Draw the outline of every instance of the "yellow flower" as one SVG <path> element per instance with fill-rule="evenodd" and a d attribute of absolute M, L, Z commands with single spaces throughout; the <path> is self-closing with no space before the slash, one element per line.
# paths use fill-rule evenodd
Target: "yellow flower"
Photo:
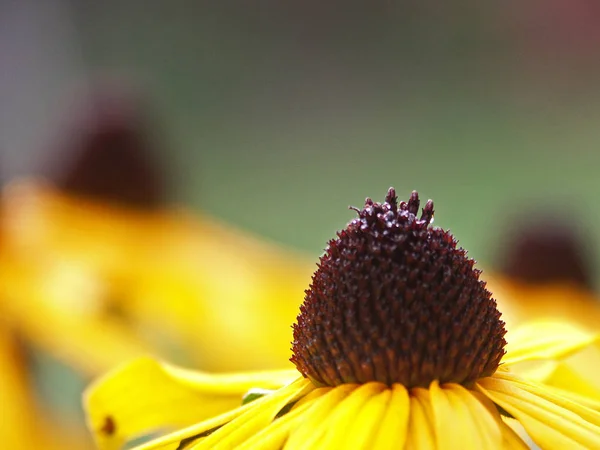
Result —
<path fill-rule="evenodd" d="M 300 257 L 243 233 L 207 216 L 197 216 L 173 208 L 154 211 L 140 211 L 67 195 L 44 183 L 23 180 L 5 188 L 0 219 L 3 233 L 2 250 L 0 254 L 0 312 L 31 351 L 49 355 L 54 365 L 62 364 L 84 383 L 128 360 L 150 354 L 213 371 L 285 367 L 291 333 L 289 325 L 301 300 L 302 290 L 310 276 L 310 268 Z M 10 408 L 0 429 L 0 438 L 14 449 L 29 449 L 42 442 L 45 448 L 84 448 L 89 438 L 81 424 L 51 419 L 51 404 L 38 408 L 33 385 L 27 383 L 29 367 L 11 367 L 11 355 L 0 355 L 7 367 L 0 377 L 0 392 L 13 392 L 5 401 Z M 75 414 L 79 398 L 73 395 L 70 403 Z M 255 347 L 264 349 L 261 355 L 250 351 Z M 213 346 L 215 337 L 224 347 Z M 232 358 L 233 351 L 241 357 Z"/>
<path fill-rule="evenodd" d="M 593 275 L 593 266 L 589 252 L 589 239 L 579 231 L 580 224 L 571 220 L 562 220 L 553 215 L 542 213 L 534 214 L 535 218 L 519 222 L 502 245 L 501 263 L 500 267 L 502 275 L 488 276 L 488 286 L 494 293 L 506 324 L 512 328 L 530 320 L 558 321 L 570 323 L 589 332 L 595 332 L 600 318 L 600 304 L 597 297 L 591 290 Z M 561 361 L 546 361 L 542 366 L 520 365 L 513 369 L 519 373 L 563 389 L 575 390 L 580 394 L 600 401 L 600 382 L 595 374 L 600 366 L 600 344 L 596 344 Z"/>
<path fill-rule="evenodd" d="M 562 322 L 562 327 L 577 328 L 589 333 L 597 332 L 597 324 L 600 319 L 600 305 L 597 298 L 587 290 L 570 284 L 549 282 L 541 285 L 520 282 L 499 277 L 492 277 L 488 285 L 494 292 L 507 326 L 514 328 L 533 320 L 548 322 Z M 596 375 L 600 364 L 600 342 L 594 344 L 560 361 L 546 361 L 542 366 L 520 365 L 514 369 L 518 373 L 559 388 L 577 392 L 581 395 L 600 401 L 600 381 Z"/>
<path fill-rule="evenodd" d="M 585 329 L 596 330 L 598 321 L 600 317 L 600 303 L 595 295 L 581 287 L 561 282 L 549 282 L 542 284 L 536 284 L 526 283 L 500 276 L 492 276 L 489 280 L 489 285 L 493 290 L 499 305 L 502 309 L 504 319 L 509 326 L 515 326 L 534 319 L 557 319 L 572 322 Z"/>
<path fill-rule="evenodd" d="M 547 212 L 541 211 L 530 211 L 529 217 L 510 220 L 507 224 L 508 231 L 501 241 L 497 267 L 498 272 L 487 276 L 488 287 L 493 292 L 508 327 L 512 329 L 531 320 L 541 320 L 549 322 L 561 322 L 563 327 L 573 326 L 595 333 L 600 317 L 600 304 L 597 296 L 592 290 L 595 266 L 590 249 L 591 238 L 581 230 L 582 224 L 570 217 L 560 218 L 555 211 Z M 600 344 L 596 344 L 561 361 L 547 361 L 542 365 L 519 364 L 514 370 L 518 373 L 544 382 L 553 386 L 577 392 L 582 395 L 600 401 L 600 381 L 595 374 L 600 366 Z"/>
<path fill-rule="evenodd" d="M 153 353 L 209 371 L 279 368 L 285 362 L 291 330 L 286 324 L 292 320 L 301 301 L 301 293 L 310 275 L 310 267 L 302 258 L 240 232 L 207 216 L 195 216 L 175 208 L 152 211 L 139 211 L 65 195 L 45 184 L 23 181 L 5 189 L 3 224 L 6 239 L 0 258 L 0 308 L 15 321 L 26 338 L 83 374 L 95 376 L 137 356 Z M 216 339 L 224 345 L 218 349 L 212 344 Z M 255 348 L 263 349 L 262 353 L 250 352 Z"/>
<path fill-rule="evenodd" d="M 151 353 L 207 370 L 242 370 L 279 367 L 289 351 L 285 343 L 292 334 L 288 326 L 302 300 L 302 291 L 310 275 L 310 267 L 301 257 L 243 233 L 205 215 L 194 215 L 169 203 L 168 161 L 160 161 L 155 150 L 162 136 L 155 134 L 156 124 L 148 120 L 148 105 L 133 91 L 110 80 L 100 80 L 81 97 L 81 104 L 69 109 L 70 126 L 60 136 L 51 161 L 44 165 L 48 181 L 18 181 L 5 187 L 1 207 L 4 211 L 0 225 L 6 238 L 0 256 L 0 310 L 11 317 L 28 340 L 86 376 L 94 376 L 136 356 Z M 212 343 L 217 339 L 224 345 L 218 350 Z M 255 348 L 265 349 L 259 354 L 248 355 Z M 235 350 L 239 357 L 229 357 Z"/>
<path fill-rule="evenodd" d="M 510 221 L 507 225 L 508 231 L 503 239 L 498 257 L 498 273 L 488 279 L 488 284 L 492 289 L 503 312 L 504 320 L 511 326 L 530 320 L 539 318 L 567 320 L 587 329 L 595 330 L 600 316 L 600 304 L 592 291 L 592 281 L 594 277 L 594 266 L 590 252 L 590 237 L 583 234 L 580 223 L 570 217 L 561 218 L 543 211 L 534 211 L 527 218 Z"/>
<path fill-rule="evenodd" d="M 0 223 L 0 339 L 7 333 L 15 338 L 0 341 L 0 389 L 3 405 L 0 441 L 10 449 L 53 448 L 84 449 L 91 440 L 82 423 L 77 387 L 120 363 L 149 353 L 208 370 L 236 370 L 285 366 L 291 329 L 287 326 L 302 299 L 302 292 L 311 271 L 299 256 L 252 237 L 204 215 L 197 216 L 168 203 L 168 187 L 163 175 L 164 164 L 153 159 L 156 134 L 146 132 L 156 127 L 145 120 L 148 109 L 114 86 L 91 86 L 91 97 L 85 96 L 82 110 L 75 111 L 74 122 L 51 152 L 52 160 L 40 165 L 49 170 L 49 180 L 18 180 L 2 188 Z M 16 363 L 13 355 L 22 347 L 30 358 Z M 57 372 L 69 374 L 69 379 L 46 376 Z M 221 349 L 212 345 L 215 336 L 224 345 Z M 255 347 L 265 349 L 260 355 L 249 352 Z M 239 352 L 240 358 L 231 358 L 231 352 Z"/>
<path fill-rule="evenodd" d="M 479 277 L 480 273 L 449 232 L 430 226 L 434 204 L 429 200 L 418 219 L 419 202 L 415 191 L 408 202 L 399 203 L 392 188 L 382 204 L 368 200 L 357 218 L 331 240 L 319 263 L 293 329 L 292 360 L 298 371 L 213 376 L 198 374 L 142 359 L 103 378 L 90 388 L 84 400 L 89 424 L 101 449 L 115 449 L 133 438 L 185 427 L 141 446 L 145 449 L 266 449 L 349 448 L 382 449 L 391 448 L 473 449 L 528 448 L 513 428 L 523 427 L 536 444 L 544 448 L 600 448 L 600 413 L 593 410 L 594 402 L 579 402 L 569 395 L 510 373 L 512 364 L 565 357 L 596 341 L 596 336 L 571 327 L 551 326 L 547 323 L 530 326 L 507 345 L 504 326 L 493 298 Z M 230 409 L 252 385 L 277 391 L 248 394 L 242 407 Z"/>

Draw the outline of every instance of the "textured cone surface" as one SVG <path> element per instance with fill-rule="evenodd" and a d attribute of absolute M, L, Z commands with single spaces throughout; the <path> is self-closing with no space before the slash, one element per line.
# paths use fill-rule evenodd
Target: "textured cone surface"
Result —
<path fill-rule="evenodd" d="M 318 384 L 333 385 L 379 381 L 387 384 L 400 383 L 408 387 L 427 387 L 434 380 L 459 383 L 468 386 L 480 377 L 492 375 L 504 354 L 505 330 L 495 301 L 479 277 L 480 273 L 450 233 L 430 225 L 433 214 L 433 203 L 429 200 L 418 219 L 419 198 L 414 191 L 409 201 L 398 204 L 394 189 L 390 189 L 384 203 L 375 203 L 368 199 L 357 217 L 330 242 L 319 263 L 293 329 L 294 336 L 292 361 L 300 372 Z"/>

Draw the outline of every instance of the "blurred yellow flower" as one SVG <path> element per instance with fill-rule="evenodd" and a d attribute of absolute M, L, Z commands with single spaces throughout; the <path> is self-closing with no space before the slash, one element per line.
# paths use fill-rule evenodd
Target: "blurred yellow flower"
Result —
<path fill-rule="evenodd" d="M 20 441 L 2 439 L 11 449 L 35 447 L 27 440 L 36 435 L 50 449 L 52 437 L 43 430 L 55 430 L 64 445 L 68 436 L 77 436 L 76 424 L 52 421 L 52 426 L 44 427 L 47 417 L 57 417 L 55 401 L 62 401 L 72 408 L 80 403 L 76 385 L 139 355 L 152 354 L 212 371 L 285 366 L 291 330 L 284 324 L 293 319 L 311 271 L 301 256 L 250 236 L 206 216 L 198 216 L 169 204 L 163 164 L 152 157 L 160 139 L 154 123 L 147 123 L 148 108 L 117 85 L 95 86 L 83 97 L 82 109 L 69 107 L 71 123 L 48 154 L 53 158 L 43 164 L 47 180 L 18 180 L 3 188 L 0 206 L 0 315 L 17 336 L 28 359 L 21 365 L 13 364 L 12 352 L 19 350 L 11 343 L 0 349 L 2 364 L 9 368 L 1 375 L 2 386 L 20 382 L 11 389 L 11 416 L 34 431 Z M 0 430 L 18 437 L 20 427 L 8 424 Z M 46 410 L 35 409 L 35 396 L 44 397 Z M 83 441 L 66 447 L 84 449 Z M 57 370 L 60 376 L 48 377 Z"/>
<path fill-rule="evenodd" d="M 513 328 L 532 320 L 550 322 L 561 322 L 565 328 L 579 329 L 589 333 L 597 333 L 600 319 L 600 302 L 596 296 L 581 287 L 563 283 L 549 283 L 538 285 L 492 276 L 488 285 L 493 291 L 508 326 Z M 548 361 L 542 366 L 521 365 L 515 368 L 516 372 L 565 390 L 577 392 L 582 395 L 600 402 L 600 381 L 596 375 L 600 369 L 600 343 L 597 343 L 561 361 Z"/>
<path fill-rule="evenodd" d="M 0 267 L 0 288 L 5 300 L 3 307 L 17 322 L 29 339 L 85 374 L 97 374 L 137 355 L 148 353 L 158 354 L 209 370 L 228 370 L 277 367 L 288 352 L 287 344 L 263 344 L 289 341 L 292 331 L 281 323 L 293 319 L 310 273 L 310 266 L 299 257 L 233 229 L 213 219 L 195 216 L 176 209 L 151 212 L 127 210 L 62 195 L 49 187 L 34 183 L 24 183 L 6 188 L 4 226 L 6 236 L 4 262 Z"/>
<path fill-rule="evenodd" d="M 196 367 L 214 371 L 285 367 L 291 331 L 285 323 L 292 320 L 302 299 L 302 292 L 310 274 L 309 266 L 302 258 L 242 233 L 215 220 L 174 209 L 150 212 L 138 211 L 67 196 L 42 183 L 26 181 L 5 188 L 1 224 L 4 236 L 0 258 L 0 313 L 14 326 L 22 340 L 35 351 L 41 351 L 75 371 L 86 380 L 140 355 L 158 355 Z M 25 427 L 32 423 L 32 429 L 23 439 L 20 428 L 7 419 L 0 435 L 14 449 L 35 447 L 28 441 L 38 436 L 50 449 L 53 435 L 63 435 L 56 448 L 62 448 L 68 435 L 75 441 L 70 448 L 84 449 L 84 442 L 76 437 L 84 430 L 73 424 L 55 423 L 49 425 L 43 409 L 35 408 L 33 386 L 27 383 L 27 368 L 16 366 L 0 347 L 0 360 L 8 367 L 0 377 L 11 393 L 11 416 Z"/>
<path fill-rule="evenodd" d="M 600 302 L 597 296 L 587 290 L 575 285 L 561 282 L 557 283 L 549 282 L 542 284 L 534 284 L 522 282 L 504 277 L 491 275 L 488 284 L 495 294 L 499 305 L 501 305 L 506 323 L 512 326 L 534 319 L 560 320 L 570 322 L 589 330 L 597 330 L 597 324 L 600 317 Z"/>
<path fill-rule="evenodd" d="M 580 228 L 584 225 L 576 220 L 579 215 L 567 216 L 558 216 L 556 211 L 547 212 L 533 210 L 526 218 L 518 217 L 508 223 L 506 235 L 501 241 L 501 245 L 498 257 L 498 274 L 487 279 L 503 309 L 505 321 L 512 325 L 536 318 L 567 320 L 591 330 L 597 330 L 597 323 L 600 318 L 600 301 L 592 292 L 593 280 L 595 275 L 591 247 L 592 240 Z"/>
<path fill-rule="evenodd" d="M 595 274 L 592 247 L 593 241 L 582 229 L 585 225 L 575 219 L 581 216 L 557 216 L 565 210 L 531 211 L 527 217 L 519 217 L 509 222 L 507 237 L 501 240 L 498 273 L 488 277 L 488 286 L 494 293 L 507 325 L 512 328 L 528 321 L 539 320 L 550 322 L 561 322 L 564 328 L 578 328 L 593 333 L 597 332 L 600 319 L 600 298 L 592 291 Z M 600 380 L 595 375 L 600 369 L 600 345 L 594 345 L 561 361 L 547 361 L 543 366 L 522 364 L 513 369 L 517 372 L 566 390 L 579 392 L 583 396 L 600 401 Z"/>
<path fill-rule="evenodd" d="M 597 341 L 598 336 L 573 327 L 543 323 L 530 325 L 505 339 L 504 321 L 473 262 L 449 232 L 430 226 L 434 204 L 429 200 L 418 219 L 419 196 L 414 191 L 408 202 L 398 202 L 394 189 L 390 189 L 383 204 L 367 200 L 355 219 L 331 241 L 319 263 L 293 328 L 292 359 L 297 371 L 211 376 L 204 373 L 193 373 L 145 359 L 121 368 L 91 386 L 84 399 L 89 425 L 101 449 L 116 449 L 133 439 L 184 427 L 180 430 L 142 445 L 139 449 L 213 449 L 218 448 L 263 449 L 349 448 L 380 449 L 394 448 L 471 449 L 528 448 L 511 426 L 522 427 L 536 444 L 549 449 L 600 448 L 600 414 L 592 409 L 594 402 L 577 402 L 575 397 L 511 373 L 511 366 L 528 362 L 561 359 Z M 249 392 L 240 408 L 230 409 L 252 385 L 265 389 L 278 388 L 273 392 Z"/>

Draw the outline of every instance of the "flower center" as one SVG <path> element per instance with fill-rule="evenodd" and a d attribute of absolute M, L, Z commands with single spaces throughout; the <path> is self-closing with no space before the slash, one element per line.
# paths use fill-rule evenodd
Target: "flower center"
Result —
<path fill-rule="evenodd" d="M 508 234 L 502 249 L 504 253 L 499 270 L 510 278 L 531 284 L 541 284 L 558 282 L 575 284 L 590 291 L 594 290 L 595 264 L 591 257 L 593 253 L 590 249 L 589 238 L 569 221 L 542 211 L 532 218 L 512 222 L 517 224 Z"/>
<path fill-rule="evenodd" d="M 413 192 L 408 202 L 398 202 L 394 189 L 390 188 L 383 204 L 368 199 L 356 218 L 329 243 L 325 253 L 321 258 L 293 329 L 294 336 L 292 361 L 301 373 L 320 385 L 334 386 L 345 383 L 362 383 L 378 381 L 388 384 L 400 383 L 408 387 L 428 387 L 432 381 L 459 383 L 468 386 L 481 377 L 488 376 L 495 372 L 504 353 L 505 330 L 494 300 L 479 277 L 481 271 L 474 268 L 475 261 L 469 258 L 449 232 L 430 225 L 433 217 L 433 202 L 429 199 L 418 219 L 419 200 L 417 192 Z"/>
<path fill-rule="evenodd" d="M 164 206 L 168 192 L 167 181 L 159 161 L 155 160 L 145 116 L 143 116 L 140 105 L 135 104 L 134 99 L 117 91 L 109 92 L 100 90 L 92 95 L 86 107 L 81 111 L 63 139 L 59 148 L 61 154 L 57 165 L 51 164 L 49 176 L 58 188 L 69 194 L 118 204 L 141 210 L 153 210 Z"/>

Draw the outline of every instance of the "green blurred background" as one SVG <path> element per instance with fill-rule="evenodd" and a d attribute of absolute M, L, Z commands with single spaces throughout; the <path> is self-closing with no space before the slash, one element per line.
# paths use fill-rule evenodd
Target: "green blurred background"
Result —
<path fill-rule="evenodd" d="M 120 77 L 144 89 L 165 145 L 160 156 L 174 178 L 174 200 L 206 211 L 259 234 L 317 255 L 334 232 L 354 215 L 345 206 L 362 204 L 366 194 L 380 200 L 392 184 L 404 197 L 413 189 L 436 201 L 436 224 L 451 228 L 472 256 L 487 264 L 496 255 L 504 224 L 537 214 L 539 204 L 581 215 L 575 221 L 600 239 L 598 195 L 600 93 L 597 86 L 600 73 L 600 6 L 592 0 L 482 2 L 463 0 L 442 3 L 429 1 L 307 1 L 301 2 L 222 0 L 218 2 L 188 1 L 49 1 L 45 2 L 4 2 L 0 11 L 2 54 L 0 141 L 5 177 L 33 172 L 53 157 L 48 145 L 66 111 L 75 86 L 102 76 Z"/>
<path fill-rule="evenodd" d="M 212 1 L 104 0 L 0 0 L 0 174 L 3 179 L 46 172 L 48 166 L 61 164 L 56 144 L 76 113 L 77 94 L 102 79 L 117 79 L 143 91 L 154 126 L 157 154 L 172 180 L 172 202 L 207 212 L 254 233 L 305 252 L 314 260 L 337 230 L 356 214 L 345 207 L 361 205 L 366 195 L 382 201 L 388 186 L 394 186 L 402 199 L 416 188 L 424 199 L 434 198 L 437 224 L 449 229 L 484 267 L 493 265 L 502 250 L 506 231 L 549 210 L 570 218 L 573 227 L 592 236 L 586 247 L 597 254 L 600 212 L 600 151 L 600 4 L 595 0 L 535 0 L 498 2 L 469 0 L 443 2 L 407 0 L 338 1 L 224 0 Z M 79 395 L 87 381 L 47 355 L 35 352 L 30 363 L 37 392 L 56 410 L 81 418 Z"/>

